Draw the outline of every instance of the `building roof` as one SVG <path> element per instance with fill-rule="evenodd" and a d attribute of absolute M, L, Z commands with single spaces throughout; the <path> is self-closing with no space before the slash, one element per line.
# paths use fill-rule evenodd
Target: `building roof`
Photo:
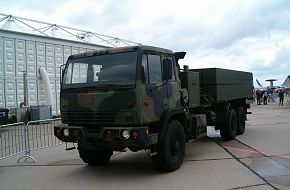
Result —
<path fill-rule="evenodd" d="M 58 25 L 30 19 L 18 17 L 12 15 L 8 15 L 0 13 L 0 29 L 5 30 L 24 33 L 48 37 L 75 41 L 99 45 L 109 47 L 114 47 L 133 46 L 140 45 L 140 43 L 134 42 L 132 41 L 106 35 L 84 30 Z"/>

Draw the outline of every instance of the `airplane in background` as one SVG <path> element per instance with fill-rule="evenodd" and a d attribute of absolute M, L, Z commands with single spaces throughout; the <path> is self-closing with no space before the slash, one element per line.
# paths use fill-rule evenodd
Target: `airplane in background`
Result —
<path fill-rule="evenodd" d="M 263 87 L 263 86 L 258 80 L 257 78 L 256 80 L 256 84 L 257 82 L 258 86 Z"/>
<path fill-rule="evenodd" d="M 258 87 L 254 87 L 254 90 L 257 91 L 261 91 L 268 90 L 268 87 L 267 86 L 263 86 L 259 81 L 258 79 L 255 79 L 256 84 L 257 82 Z"/>
<path fill-rule="evenodd" d="M 290 76 L 289 74 L 283 83 L 282 83 L 280 87 L 284 88 L 286 92 L 288 92 L 289 95 L 290 91 Z"/>
<path fill-rule="evenodd" d="M 282 89 L 283 89 L 287 92 L 290 93 L 290 75 L 288 75 L 282 84 L 278 86 L 275 86 L 273 85 L 274 81 L 277 81 L 277 79 L 268 79 L 264 81 L 270 82 L 270 85 L 266 87 L 265 87 L 260 83 L 258 79 L 256 79 L 256 82 L 259 87 L 254 89 L 257 90 L 269 90 L 276 91 L 276 92 Z"/>
<path fill-rule="evenodd" d="M 269 99 L 268 101 L 275 102 L 275 98 L 276 100 L 278 97 L 278 92 L 279 94 L 280 90 L 284 90 L 286 93 L 286 98 L 285 102 L 288 102 L 288 104 L 290 100 L 288 95 L 290 94 L 290 75 L 288 75 L 282 84 L 278 86 L 275 86 L 273 85 L 274 81 L 277 81 L 277 79 L 268 79 L 264 81 L 270 82 L 270 85 L 265 87 L 260 83 L 258 79 L 255 79 L 256 82 L 259 87 L 257 87 L 253 90 L 255 90 L 255 94 L 260 91 L 261 92 L 266 91 L 270 94 Z"/>

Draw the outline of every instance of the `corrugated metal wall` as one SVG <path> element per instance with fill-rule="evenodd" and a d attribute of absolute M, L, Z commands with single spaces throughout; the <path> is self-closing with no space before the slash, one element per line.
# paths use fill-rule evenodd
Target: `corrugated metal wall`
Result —
<path fill-rule="evenodd" d="M 53 113 L 58 114 L 59 110 L 60 77 L 60 66 L 66 62 L 69 55 L 89 51 L 95 49 L 100 49 L 105 47 L 96 45 L 70 41 L 21 33 L 9 31 L 0 30 L 0 107 L 4 107 L 8 108 L 15 107 L 19 107 L 20 103 L 24 101 L 23 72 L 27 71 L 28 87 L 28 97 L 29 105 L 46 105 L 46 96 L 44 90 L 43 83 L 39 76 L 38 68 L 45 67 L 47 71 L 51 84 L 51 87 L 53 95 Z"/>

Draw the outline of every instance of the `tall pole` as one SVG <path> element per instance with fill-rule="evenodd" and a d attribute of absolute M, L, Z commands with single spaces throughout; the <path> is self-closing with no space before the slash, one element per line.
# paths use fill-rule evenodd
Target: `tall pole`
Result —
<path fill-rule="evenodd" d="M 25 72 L 23 72 L 23 82 L 24 90 L 23 88 L 24 92 L 24 106 L 29 106 L 28 90 L 27 75 L 27 73 Z"/>

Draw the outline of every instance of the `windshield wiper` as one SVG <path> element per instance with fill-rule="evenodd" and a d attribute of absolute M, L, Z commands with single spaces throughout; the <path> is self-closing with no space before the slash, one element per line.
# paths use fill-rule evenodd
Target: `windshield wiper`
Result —
<path fill-rule="evenodd" d="M 112 83 L 114 84 L 103 84 L 107 87 L 109 88 L 107 89 L 120 90 L 128 90 L 133 88 L 135 86 L 132 84 L 116 84 Z"/>
<path fill-rule="evenodd" d="M 123 85 L 119 84 L 115 84 L 111 83 L 113 84 L 97 84 L 93 86 L 88 86 L 84 88 L 88 88 L 86 89 L 90 88 L 98 90 L 106 90 L 104 91 L 113 90 L 124 90 L 122 91 L 131 89 L 135 86 L 131 85 L 127 85 L 129 84 L 124 85 L 123 83 Z"/>
<path fill-rule="evenodd" d="M 82 85 L 66 86 L 62 89 L 67 90 L 81 90 L 79 91 L 86 90 L 94 89 L 97 90 L 128 90 L 134 88 L 134 84 L 124 84 L 106 83 L 93 83 L 95 84 L 86 85 Z"/>

